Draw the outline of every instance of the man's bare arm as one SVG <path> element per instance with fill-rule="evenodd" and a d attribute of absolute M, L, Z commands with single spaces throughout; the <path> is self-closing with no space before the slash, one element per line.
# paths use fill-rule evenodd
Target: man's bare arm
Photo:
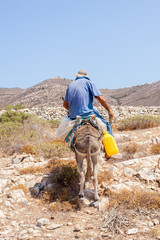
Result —
<path fill-rule="evenodd" d="M 63 103 L 63 107 L 67 109 L 68 110 L 69 110 L 69 106 L 67 101 L 64 101 Z"/>
<path fill-rule="evenodd" d="M 105 98 L 101 95 L 97 97 L 96 97 L 102 106 L 108 111 L 109 117 L 113 118 L 114 115 L 108 104 L 108 103 Z"/>

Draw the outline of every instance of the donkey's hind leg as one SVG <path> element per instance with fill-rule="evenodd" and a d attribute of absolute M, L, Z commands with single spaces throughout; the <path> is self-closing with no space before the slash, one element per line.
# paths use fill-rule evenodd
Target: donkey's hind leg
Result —
<path fill-rule="evenodd" d="M 93 176 L 94 190 L 94 198 L 95 200 L 99 200 L 98 192 L 97 187 L 98 183 L 97 179 L 98 167 L 98 156 L 96 155 L 97 156 L 92 156 L 93 168 Z"/>
<path fill-rule="evenodd" d="M 79 157 L 76 153 L 76 160 L 79 174 L 80 178 L 80 185 L 79 198 L 83 198 L 84 196 L 84 190 L 83 192 L 84 184 L 84 179 L 85 181 L 84 174 L 84 170 L 83 163 L 84 157 L 80 156 Z"/>

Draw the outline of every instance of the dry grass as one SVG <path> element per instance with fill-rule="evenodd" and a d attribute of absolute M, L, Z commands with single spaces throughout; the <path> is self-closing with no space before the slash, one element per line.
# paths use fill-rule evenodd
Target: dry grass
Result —
<path fill-rule="evenodd" d="M 27 189 L 26 185 L 22 184 L 17 184 L 19 185 L 14 186 L 9 189 L 9 191 L 15 190 L 22 189 L 25 194 L 28 193 L 28 187 Z"/>
<path fill-rule="evenodd" d="M 149 236 L 156 239 L 156 237 L 160 234 L 159 227 L 155 226 L 156 227 L 151 228 L 148 233 Z"/>
<path fill-rule="evenodd" d="M 66 157 L 70 155 L 70 150 L 68 149 L 67 144 L 63 141 L 57 141 L 53 140 L 55 141 L 48 141 L 35 145 L 34 150 L 34 151 L 36 155 L 40 155 L 46 158 L 51 158 L 56 156 L 57 157 L 64 157 L 64 156 Z"/>
<path fill-rule="evenodd" d="M 123 148 L 123 151 L 127 152 L 129 154 L 133 154 L 137 152 L 138 150 L 138 146 L 134 141 L 133 143 L 129 143 L 128 145 Z"/>
<path fill-rule="evenodd" d="M 152 154 L 160 154 L 160 143 L 158 143 L 152 146 L 150 151 L 151 151 Z"/>
<path fill-rule="evenodd" d="M 32 166 L 25 168 L 19 170 L 19 174 L 22 175 L 28 174 L 43 173 L 48 173 L 52 170 L 54 166 L 53 161 L 50 161 L 48 162 L 42 166 Z"/>
<path fill-rule="evenodd" d="M 35 146 L 33 145 L 24 145 L 21 149 L 22 154 L 23 153 L 30 154 L 34 155 L 35 153 L 35 149 L 34 151 Z"/>
<path fill-rule="evenodd" d="M 100 185 L 103 181 L 104 183 L 109 181 L 109 180 L 113 178 L 113 174 L 109 171 L 106 171 L 102 172 L 102 171 L 98 173 L 98 178 L 97 176 L 98 182 Z"/>
<path fill-rule="evenodd" d="M 136 189 L 132 191 L 127 190 L 123 190 L 119 192 L 115 193 L 116 192 L 107 192 L 107 190 L 104 194 L 109 196 L 110 201 L 109 208 L 122 206 L 126 209 L 133 209 L 138 210 L 142 208 L 145 208 L 149 210 L 152 209 L 159 209 L 160 207 L 160 194 L 156 192 L 151 192 L 144 190 L 140 189 Z"/>
<path fill-rule="evenodd" d="M 12 154 L 16 152 L 20 153 L 24 145 L 36 145 L 41 143 L 47 140 L 50 141 L 52 136 L 52 130 L 49 123 L 40 119 L 35 115 L 31 115 L 19 112 L 9 110 L 0 116 L 0 145 L 1 151 L 7 154 Z"/>
<path fill-rule="evenodd" d="M 50 204 L 50 210 L 53 211 L 66 211 L 64 212 L 71 211 L 72 210 L 72 206 L 70 202 L 69 201 L 63 202 L 57 201 Z"/>
<path fill-rule="evenodd" d="M 156 117 L 148 115 L 142 115 L 144 116 L 138 115 L 137 116 L 131 117 L 129 117 L 120 121 L 119 124 L 118 129 L 119 131 L 128 130 L 142 129 L 155 127 L 160 126 L 160 117 Z"/>

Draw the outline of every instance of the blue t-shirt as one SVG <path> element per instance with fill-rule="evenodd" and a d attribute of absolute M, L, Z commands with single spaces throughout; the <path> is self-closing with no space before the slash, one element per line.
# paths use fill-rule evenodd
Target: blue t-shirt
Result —
<path fill-rule="evenodd" d="M 100 91 L 97 89 L 93 82 L 91 82 L 89 78 L 85 77 L 79 77 L 68 86 L 64 100 L 68 102 L 69 106 L 69 115 L 71 119 L 75 119 L 77 115 L 83 116 L 94 113 L 93 112 L 93 97 L 96 97 L 101 95 Z"/>

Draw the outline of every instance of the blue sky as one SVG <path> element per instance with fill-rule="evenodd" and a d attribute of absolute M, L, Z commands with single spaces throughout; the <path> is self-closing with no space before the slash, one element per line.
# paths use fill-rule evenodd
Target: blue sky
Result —
<path fill-rule="evenodd" d="M 160 80 L 160 0 L 75 0 L 0 0 L 0 87 L 14 87 L 27 88 L 36 84 L 46 79 L 58 76 L 74 79 L 76 72 L 80 69 L 85 69 L 98 88 L 108 88 L 112 89 L 151 83 Z"/>

